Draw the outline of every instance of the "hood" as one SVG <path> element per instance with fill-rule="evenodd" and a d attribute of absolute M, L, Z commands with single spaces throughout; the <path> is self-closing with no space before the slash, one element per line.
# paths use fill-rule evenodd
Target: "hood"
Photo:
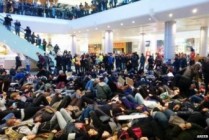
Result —
<path fill-rule="evenodd" d="M 105 82 L 101 82 L 97 84 L 99 84 L 99 86 L 105 86 L 107 84 Z"/>

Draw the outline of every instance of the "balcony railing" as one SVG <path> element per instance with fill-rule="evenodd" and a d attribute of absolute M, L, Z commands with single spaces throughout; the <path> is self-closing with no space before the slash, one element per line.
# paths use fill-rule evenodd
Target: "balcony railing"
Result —
<path fill-rule="evenodd" d="M 77 7 L 66 5 L 59 4 L 51 6 L 34 4 L 22 2 L 21 1 L 19 2 L 16 1 L 4 3 L 0 1 L 0 13 L 8 13 L 21 15 L 34 16 L 43 17 L 54 18 L 70 20 L 75 19 L 89 15 L 100 12 L 117 7 L 128 4 L 133 2 L 140 1 L 138 0 L 124 0 L 123 2 L 119 3 L 114 3 L 118 1 L 116 0 L 110 0 L 108 3 L 108 0 L 100 2 L 92 2 L 91 5 L 86 4 L 84 5 L 80 5 Z"/>

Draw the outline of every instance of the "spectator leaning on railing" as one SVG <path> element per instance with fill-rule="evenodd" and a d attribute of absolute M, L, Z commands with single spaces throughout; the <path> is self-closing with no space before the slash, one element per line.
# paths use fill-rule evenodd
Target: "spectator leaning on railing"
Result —
<path fill-rule="evenodd" d="M 7 14 L 7 15 L 4 19 L 4 24 L 6 28 L 10 31 L 11 31 L 11 23 L 13 19 L 12 20 L 11 15 Z"/>
<path fill-rule="evenodd" d="M 21 24 L 17 19 L 14 24 L 15 26 L 15 31 L 16 35 L 20 36 L 20 30 Z"/>

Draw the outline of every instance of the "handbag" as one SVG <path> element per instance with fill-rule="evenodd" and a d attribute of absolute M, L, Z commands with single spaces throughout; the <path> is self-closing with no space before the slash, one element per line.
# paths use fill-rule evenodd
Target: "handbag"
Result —
<path fill-rule="evenodd" d="M 23 134 L 19 133 L 12 129 L 14 128 L 10 127 L 6 129 L 5 132 L 5 133 L 10 139 L 15 140 L 19 140 L 23 138 L 25 136 Z"/>
<path fill-rule="evenodd" d="M 45 133 L 39 134 L 32 140 L 53 140 L 54 137 L 54 133 L 50 132 L 52 133 Z"/>

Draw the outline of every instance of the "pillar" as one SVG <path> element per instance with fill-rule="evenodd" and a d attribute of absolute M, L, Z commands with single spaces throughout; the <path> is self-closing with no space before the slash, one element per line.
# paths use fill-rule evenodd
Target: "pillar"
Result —
<path fill-rule="evenodd" d="M 76 53 L 76 44 L 77 46 L 76 40 L 76 36 L 75 35 L 71 35 L 70 40 L 70 50 L 73 57 Z"/>
<path fill-rule="evenodd" d="M 101 53 L 104 53 L 105 51 L 105 37 L 102 37 L 102 44 Z"/>
<path fill-rule="evenodd" d="M 201 57 L 206 57 L 208 54 L 208 43 L 207 45 L 208 41 L 208 27 L 201 27 L 200 32 L 200 46 L 199 53 Z"/>
<path fill-rule="evenodd" d="M 104 52 L 105 54 L 109 53 L 113 53 L 113 32 L 111 30 L 107 30 L 105 33 L 104 44 Z"/>
<path fill-rule="evenodd" d="M 174 58 L 175 54 L 175 42 L 176 26 L 176 22 L 174 21 L 166 21 L 165 24 L 164 42 L 164 60 L 167 61 L 169 59 L 173 60 L 172 59 Z"/>
<path fill-rule="evenodd" d="M 83 38 L 81 41 L 80 39 L 79 46 L 78 45 L 77 43 L 77 48 L 78 46 L 80 50 L 79 49 L 80 54 L 87 53 L 88 53 L 88 45 L 89 41 L 88 38 Z"/>
<path fill-rule="evenodd" d="M 138 54 L 140 55 L 142 52 L 145 56 L 145 40 L 144 39 L 145 33 L 141 33 L 140 40 L 138 46 L 138 51 L 139 49 Z"/>

